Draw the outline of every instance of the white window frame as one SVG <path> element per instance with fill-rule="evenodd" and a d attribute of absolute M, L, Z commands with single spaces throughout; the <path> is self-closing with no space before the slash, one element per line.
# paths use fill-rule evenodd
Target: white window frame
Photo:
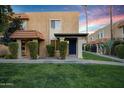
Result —
<path fill-rule="evenodd" d="M 61 30 L 62 28 L 62 20 L 60 19 L 50 19 L 50 24 L 49 22 L 50 26 L 50 29 L 53 30 Z M 58 29 L 52 29 L 51 24 L 52 21 L 60 21 L 60 28 Z"/>

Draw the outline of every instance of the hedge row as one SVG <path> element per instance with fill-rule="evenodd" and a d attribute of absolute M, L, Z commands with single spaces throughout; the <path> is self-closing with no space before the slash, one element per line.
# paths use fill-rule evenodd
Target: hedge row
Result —
<path fill-rule="evenodd" d="M 67 50 L 67 42 L 65 41 L 61 41 L 60 43 L 59 41 L 59 46 L 58 47 L 60 54 L 61 59 L 65 59 L 66 58 Z M 46 46 L 48 54 L 48 56 L 53 57 L 55 53 L 55 47 L 51 44 Z"/>

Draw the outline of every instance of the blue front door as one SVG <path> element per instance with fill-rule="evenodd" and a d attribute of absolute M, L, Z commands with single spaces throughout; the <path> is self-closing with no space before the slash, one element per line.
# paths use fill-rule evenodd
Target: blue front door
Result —
<path fill-rule="evenodd" d="M 71 55 L 76 54 L 76 39 L 70 39 L 69 42 L 69 54 L 73 54 Z"/>

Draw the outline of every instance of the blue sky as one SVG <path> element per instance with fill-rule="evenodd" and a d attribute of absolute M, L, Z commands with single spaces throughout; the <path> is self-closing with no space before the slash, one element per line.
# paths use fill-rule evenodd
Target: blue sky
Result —
<path fill-rule="evenodd" d="M 14 12 L 18 13 L 31 12 L 45 12 L 52 11 L 50 12 L 55 11 L 75 11 L 80 13 L 79 24 L 80 24 L 79 27 L 79 31 L 81 32 L 85 32 L 86 27 L 85 24 L 85 19 L 84 6 L 78 5 L 13 5 L 12 7 Z M 103 27 L 108 24 L 109 24 L 109 6 L 105 5 L 89 5 L 87 6 L 88 8 L 87 7 L 88 13 L 88 19 L 89 27 L 88 27 L 89 29 L 89 33 L 91 33 Z M 123 5 L 119 6 L 121 5 L 115 5 L 117 6 L 113 6 L 113 21 L 116 22 L 116 21 L 123 20 L 124 18 L 124 7 Z"/>

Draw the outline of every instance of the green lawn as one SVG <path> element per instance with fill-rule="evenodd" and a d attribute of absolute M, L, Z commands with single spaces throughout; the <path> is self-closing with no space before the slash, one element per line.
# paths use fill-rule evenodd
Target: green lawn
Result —
<path fill-rule="evenodd" d="M 0 81 L 1 83 L 0 82 L 0 87 L 52 87 L 56 88 L 61 87 L 99 87 L 124 87 L 124 68 L 123 66 L 119 66 L 101 65 L 93 65 L 69 64 L 0 64 L 0 78 L 4 78 L 8 81 L 6 82 L 14 85 L 1 85 L 1 84 L 5 84 Z"/>
<path fill-rule="evenodd" d="M 98 56 L 90 53 L 84 52 L 83 55 L 83 59 L 93 60 L 106 61 L 116 61 L 109 58 Z"/>

